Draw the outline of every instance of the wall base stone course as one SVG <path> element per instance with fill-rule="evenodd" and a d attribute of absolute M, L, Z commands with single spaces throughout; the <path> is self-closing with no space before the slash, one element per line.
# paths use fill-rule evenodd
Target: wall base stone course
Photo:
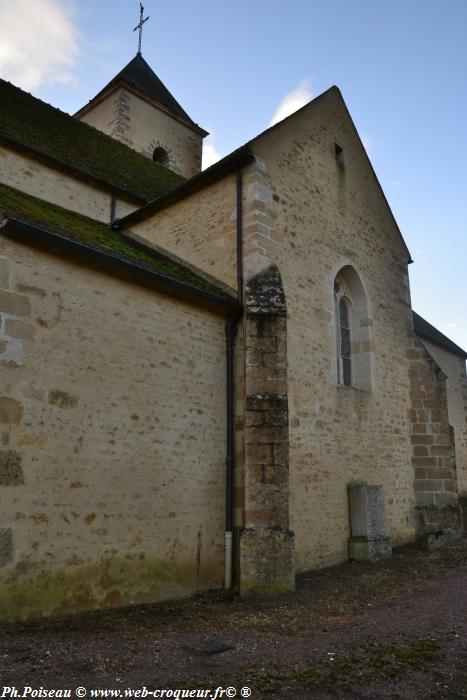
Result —
<path fill-rule="evenodd" d="M 456 540 L 462 537 L 464 531 L 463 514 L 462 509 L 459 503 L 454 503 L 451 505 L 442 506 L 438 505 L 425 505 L 416 507 L 416 511 L 418 527 L 418 540 L 421 547 L 430 550 L 440 548 L 451 542 Z"/>
<path fill-rule="evenodd" d="M 244 528 L 240 535 L 239 547 L 240 551 L 240 584 L 239 589 L 241 595 L 262 594 L 268 595 L 285 593 L 295 590 L 294 543 L 294 535 L 288 528 L 269 527 L 256 528 Z"/>

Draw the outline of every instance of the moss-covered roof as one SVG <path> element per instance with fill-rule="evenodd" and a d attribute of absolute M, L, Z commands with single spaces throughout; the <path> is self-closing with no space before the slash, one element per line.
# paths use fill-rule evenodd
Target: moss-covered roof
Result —
<path fill-rule="evenodd" d="M 31 196 L 5 185 L 0 184 L 0 220 L 13 218 L 57 234 L 64 238 L 84 244 L 126 262 L 132 263 L 142 269 L 158 273 L 164 277 L 184 283 L 198 289 L 236 302 L 225 290 L 199 275 L 192 270 L 151 248 L 133 241 L 105 224 L 54 205 Z"/>
<path fill-rule="evenodd" d="M 152 199 L 168 192 L 184 182 L 184 178 L 159 164 L 154 162 L 100 131 L 47 104 L 0 78 L 0 135 L 81 172 L 90 177 L 145 199 Z"/>

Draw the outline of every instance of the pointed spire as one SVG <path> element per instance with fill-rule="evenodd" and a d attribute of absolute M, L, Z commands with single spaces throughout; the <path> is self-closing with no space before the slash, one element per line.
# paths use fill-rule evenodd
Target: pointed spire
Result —
<path fill-rule="evenodd" d="M 142 35 L 143 26 L 145 22 L 149 19 L 149 16 L 143 19 L 144 9 L 144 8 L 141 2 L 140 3 L 140 19 L 139 24 L 135 27 L 133 31 L 139 30 L 138 54 L 141 55 Z"/>

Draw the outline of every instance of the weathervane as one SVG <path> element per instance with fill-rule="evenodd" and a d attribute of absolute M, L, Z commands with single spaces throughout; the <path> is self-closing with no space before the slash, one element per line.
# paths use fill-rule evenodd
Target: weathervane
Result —
<path fill-rule="evenodd" d="M 139 24 L 135 27 L 133 31 L 139 30 L 139 31 L 138 54 L 142 54 L 141 53 L 142 33 L 143 25 L 149 18 L 149 16 L 144 19 L 143 18 L 144 8 L 140 1 L 140 20 Z"/>

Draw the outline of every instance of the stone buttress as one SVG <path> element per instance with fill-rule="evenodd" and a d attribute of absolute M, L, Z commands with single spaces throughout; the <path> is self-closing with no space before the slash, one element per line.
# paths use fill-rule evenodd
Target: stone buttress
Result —
<path fill-rule="evenodd" d="M 409 372 L 411 397 L 412 451 L 412 462 L 415 474 L 414 482 L 417 520 L 418 538 L 422 545 L 429 549 L 437 548 L 454 539 L 458 539 L 463 534 L 462 511 L 459 504 L 455 455 L 454 432 L 449 422 L 446 383 L 446 377 L 437 364 L 418 339 L 414 337 L 413 347 L 409 352 Z"/>
<path fill-rule="evenodd" d="M 250 279 L 246 286 L 245 303 L 246 314 L 245 323 L 246 368 L 245 377 L 245 457 L 243 525 L 239 539 L 240 593 L 244 594 L 253 593 L 279 593 L 293 590 L 295 585 L 293 533 L 289 530 L 289 451 L 287 373 L 287 311 L 280 273 L 274 265 Z"/>

